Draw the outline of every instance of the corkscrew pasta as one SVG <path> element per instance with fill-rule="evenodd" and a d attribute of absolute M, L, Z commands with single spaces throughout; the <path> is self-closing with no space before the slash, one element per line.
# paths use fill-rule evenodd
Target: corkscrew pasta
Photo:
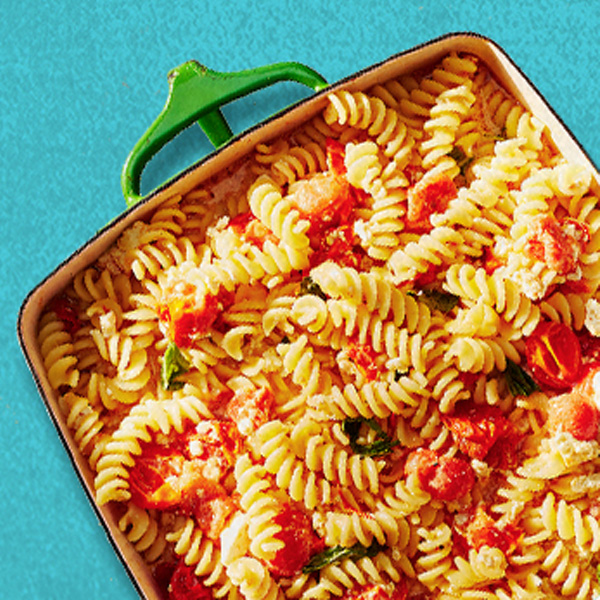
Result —
<path fill-rule="evenodd" d="M 144 561 L 164 599 L 215 598 L 258 600 L 290 598 L 377 600 L 570 598 L 581 600 L 598 597 L 600 553 L 600 213 L 595 173 L 562 157 L 545 125 L 499 85 L 482 59 L 454 51 L 431 68 L 380 83 L 364 91 L 330 91 L 319 114 L 279 139 L 260 144 L 230 172 L 162 203 L 144 222 L 137 222 L 47 306 L 39 321 L 38 340 L 48 379 L 76 448 L 91 465 L 97 502 L 114 512 L 120 531 Z"/>

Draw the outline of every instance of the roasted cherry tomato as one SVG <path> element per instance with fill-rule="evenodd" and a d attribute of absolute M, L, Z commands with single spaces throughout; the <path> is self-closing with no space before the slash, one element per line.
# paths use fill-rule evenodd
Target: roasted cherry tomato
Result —
<path fill-rule="evenodd" d="M 400 582 L 389 585 L 375 584 L 363 586 L 353 589 L 343 596 L 343 600 L 406 600 L 408 592 L 406 582 L 403 580 Z"/>
<path fill-rule="evenodd" d="M 324 543 L 316 534 L 312 527 L 311 521 L 307 515 L 299 509 L 286 504 L 278 514 L 271 521 L 282 528 L 274 537 L 284 543 L 283 547 L 275 552 L 275 556 L 268 562 L 271 572 L 277 576 L 290 577 L 299 572 L 314 554 L 321 552 L 324 548 Z"/>
<path fill-rule="evenodd" d="M 429 449 L 420 448 L 410 453 L 405 466 L 405 474 L 408 475 L 412 473 L 416 474 L 420 484 L 424 490 L 431 494 L 432 498 L 445 501 L 451 501 L 459 499 L 468 493 L 475 483 L 475 476 L 471 465 L 465 460 L 459 457 L 440 456 L 437 452 Z"/>
<path fill-rule="evenodd" d="M 517 547 L 524 533 L 521 529 L 509 522 L 499 526 L 488 514 L 483 506 L 479 505 L 474 514 L 469 521 L 466 530 L 466 538 L 468 545 L 478 551 L 482 546 L 486 546 L 498 548 L 506 555 L 513 553 Z"/>
<path fill-rule="evenodd" d="M 597 438 L 600 425 L 600 411 L 595 402 L 594 378 L 600 373 L 600 367 L 596 364 L 587 368 L 587 373 L 573 389 L 566 393 L 554 397 L 550 400 L 548 412 L 548 429 L 554 433 L 562 431 L 567 432 L 577 439 L 584 441 L 590 441 Z"/>
<path fill-rule="evenodd" d="M 72 335 L 81 328 L 82 324 L 77 314 L 77 305 L 75 300 L 63 295 L 53 299 L 50 305 L 50 309 L 55 312 L 58 319 L 62 321 L 66 331 Z"/>
<path fill-rule="evenodd" d="M 454 439 L 460 450 L 468 456 L 480 460 L 484 459 L 494 444 L 509 431 L 510 425 L 499 408 L 486 405 L 480 406 L 469 403 L 459 403 L 453 415 L 443 417 L 443 421 L 450 430 Z"/>
<path fill-rule="evenodd" d="M 348 356 L 350 359 L 364 376 L 368 382 L 376 379 L 380 371 L 379 367 L 375 362 L 377 355 L 370 345 L 360 344 L 352 341 L 347 348 Z"/>
<path fill-rule="evenodd" d="M 232 400 L 227 404 L 226 411 L 227 416 L 235 423 L 240 434 L 245 435 L 249 435 L 263 424 L 269 419 L 271 407 L 273 403 L 274 397 L 271 390 L 263 387 L 256 390 L 240 392 L 236 393 Z"/>
<path fill-rule="evenodd" d="M 326 148 L 327 164 L 330 171 L 339 176 L 345 175 L 347 170 L 345 164 L 345 148 L 343 144 L 337 140 L 332 138 L 326 138 Z"/>
<path fill-rule="evenodd" d="M 209 600 L 213 598 L 212 593 L 194 573 L 194 567 L 186 565 L 182 559 L 176 568 L 171 578 L 168 590 L 168 596 L 169 600 Z"/>
<path fill-rule="evenodd" d="M 565 390 L 574 385 L 580 377 L 580 372 L 582 363 L 581 346 L 578 338 L 572 330 L 563 323 L 548 321 L 542 321 L 526 341 L 526 351 L 527 363 L 537 381 L 541 384 L 556 390 Z"/>
<path fill-rule="evenodd" d="M 229 227 L 243 239 L 257 246 L 262 249 L 265 241 L 270 240 L 277 243 L 277 239 L 271 231 L 256 217 L 250 211 L 240 214 L 230 220 Z"/>
<path fill-rule="evenodd" d="M 565 275 L 575 272 L 579 258 L 590 238 L 589 226 L 573 218 L 558 220 L 552 215 L 540 215 L 533 219 L 530 227 L 525 251 L 533 257 L 545 263 L 560 275 Z"/>
<path fill-rule="evenodd" d="M 452 179 L 446 174 L 442 174 L 432 177 L 424 177 L 411 188 L 408 190 L 408 203 L 407 222 L 410 230 L 421 232 L 427 232 L 433 228 L 429 218 L 433 214 L 443 212 L 447 207 L 449 202 L 457 196 L 457 189 Z"/>
<path fill-rule="evenodd" d="M 148 509 L 167 509 L 180 503 L 182 498 L 182 490 L 177 484 L 177 478 L 183 467 L 184 457 L 178 450 L 153 444 L 145 446 L 141 455 L 137 457 L 135 463 L 130 472 L 129 482 L 132 500 L 140 507 Z"/>

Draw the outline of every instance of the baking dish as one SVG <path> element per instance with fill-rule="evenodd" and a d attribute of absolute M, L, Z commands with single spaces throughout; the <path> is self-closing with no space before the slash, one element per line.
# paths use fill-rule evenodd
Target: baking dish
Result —
<path fill-rule="evenodd" d="M 19 337 L 25 356 L 45 403 L 94 507 L 140 594 L 147 598 L 161 598 L 158 584 L 138 552 L 119 526 L 117 513 L 107 504 L 100 506 L 96 500 L 94 477 L 87 460 L 80 453 L 44 367 L 44 358 L 38 339 L 39 320 L 48 303 L 70 283 L 76 274 L 93 264 L 133 223 L 147 218 L 161 203 L 175 195 L 184 195 L 234 165 L 260 144 L 269 144 L 290 132 L 325 109 L 328 95 L 340 90 L 363 91 L 406 74 L 426 71 L 451 52 L 472 54 L 485 63 L 498 82 L 527 109 L 545 124 L 558 151 L 570 161 L 587 167 L 592 175 L 591 190 L 597 189 L 597 173 L 586 154 L 545 101 L 502 49 L 490 40 L 474 34 L 451 34 L 402 53 L 330 86 L 315 72 L 300 65 L 287 65 L 235 75 L 216 74 L 193 62 L 182 66 L 170 75 L 171 91 L 165 110 L 136 146 L 126 162 L 122 176 L 122 187 L 129 208 L 70 257 L 32 291 L 21 307 L 18 324 Z M 304 83 L 318 91 L 311 98 L 274 116 L 266 122 L 233 138 L 217 108 L 232 99 L 272 82 L 290 78 Z M 157 150 L 179 131 L 198 120 L 218 150 L 145 197 L 139 197 L 139 183 L 144 165 Z"/>

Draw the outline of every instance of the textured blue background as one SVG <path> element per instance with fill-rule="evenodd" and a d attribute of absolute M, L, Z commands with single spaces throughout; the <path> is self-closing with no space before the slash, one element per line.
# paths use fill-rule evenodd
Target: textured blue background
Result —
<path fill-rule="evenodd" d="M 476 31 L 498 42 L 538 87 L 595 161 L 600 160 L 599 63 L 600 1 L 502 2 L 495 0 L 391 1 L 350 0 L 337 3 L 321 0 L 226 2 L 172 0 L 168 2 L 97 0 L 48 0 L 3 3 L 0 21 L 0 201 L 1 205 L 0 366 L 0 597 L 13 599 L 38 598 L 132 599 L 138 597 L 87 500 L 37 392 L 18 347 L 15 326 L 19 306 L 30 289 L 96 231 L 124 208 L 118 180 L 126 154 L 163 106 L 167 92 L 166 72 L 192 57 L 218 71 L 234 71 L 285 60 L 301 61 L 315 68 L 332 82 L 400 51 L 452 31 Z M 281 84 L 275 89 L 229 106 L 225 111 L 236 132 L 307 94 L 296 84 Z M 144 189 L 150 189 L 209 149 L 197 127 L 152 162 L 144 178 Z"/>

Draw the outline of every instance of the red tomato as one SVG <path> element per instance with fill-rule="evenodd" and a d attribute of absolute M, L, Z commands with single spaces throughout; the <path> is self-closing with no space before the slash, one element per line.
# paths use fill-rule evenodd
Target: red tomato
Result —
<path fill-rule="evenodd" d="M 347 267 L 358 268 L 364 253 L 354 232 L 352 226 L 347 225 L 343 225 L 327 231 L 326 235 L 322 236 L 317 240 L 313 240 L 315 252 L 311 255 L 311 269 L 328 260 Z"/>
<path fill-rule="evenodd" d="M 253 391 L 237 393 L 234 397 L 228 404 L 226 408 L 226 413 L 229 418 L 236 423 L 239 432 L 243 435 L 248 435 L 257 429 L 269 419 L 270 411 L 274 398 L 270 389 L 266 388 L 261 388 Z"/>
<path fill-rule="evenodd" d="M 479 406 L 467 402 L 459 403 L 453 415 L 444 417 L 443 421 L 450 430 L 456 443 L 461 451 L 468 456 L 480 460 L 484 459 L 497 440 L 509 431 L 510 424 L 499 408 L 487 405 Z"/>
<path fill-rule="evenodd" d="M 409 229 L 415 231 L 426 232 L 431 230 L 432 226 L 429 219 L 432 214 L 443 212 L 447 208 L 449 201 L 457 197 L 457 189 L 452 179 L 447 174 L 443 173 L 437 176 L 431 177 L 425 176 L 408 191 L 408 203 L 407 222 Z"/>
<path fill-rule="evenodd" d="M 541 384 L 556 390 L 566 390 L 579 380 L 582 362 L 580 341 L 573 331 L 565 324 L 549 321 L 542 321 L 526 341 L 526 355 L 528 365 L 537 381 Z"/>
<path fill-rule="evenodd" d="M 277 243 L 277 239 L 273 234 L 263 223 L 250 212 L 246 212 L 238 215 L 229 221 L 229 225 L 241 238 L 257 246 L 262 249 L 265 241 L 269 239 Z"/>
<path fill-rule="evenodd" d="M 235 424 L 229 421 L 222 421 L 213 419 L 200 422 L 194 430 L 188 433 L 185 438 L 186 445 L 183 451 L 189 460 L 204 461 L 211 460 L 214 467 L 218 466 L 221 471 L 221 478 L 234 463 L 236 455 L 241 452 L 243 443 Z"/>
<path fill-rule="evenodd" d="M 177 477 L 182 473 L 184 457 L 178 450 L 154 444 L 144 446 L 142 454 L 135 459 L 135 463 L 130 472 L 129 483 L 132 501 L 141 508 L 152 509 L 166 509 L 178 505 L 182 499 L 182 490 L 177 484 Z"/>
<path fill-rule="evenodd" d="M 470 520 L 466 529 L 466 539 L 470 547 L 478 551 L 481 547 L 486 546 L 498 548 L 506 555 L 513 553 L 523 535 L 523 531 L 519 528 L 512 524 L 508 523 L 501 527 L 488 515 L 484 507 L 479 505 L 476 510 L 475 514 Z"/>
<path fill-rule="evenodd" d="M 472 468 L 466 460 L 456 457 L 439 456 L 434 450 L 419 448 L 410 454 L 405 465 L 405 475 L 415 473 L 424 490 L 431 494 L 432 498 L 447 501 L 457 500 L 467 494 L 475 484 L 475 476 Z"/>
<path fill-rule="evenodd" d="M 377 355 L 371 346 L 367 345 L 362 345 L 352 342 L 348 347 L 347 351 L 350 359 L 358 368 L 363 374 L 368 381 L 376 380 L 381 368 L 375 362 Z"/>
<path fill-rule="evenodd" d="M 77 305 L 76 301 L 65 295 L 54 298 L 49 305 L 50 310 L 54 311 L 59 320 L 61 320 L 67 332 L 72 335 L 80 329 L 82 325 L 77 313 Z"/>
<path fill-rule="evenodd" d="M 406 600 L 408 592 L 406 583 L 404 580 L 399 583 L 393 584 L 393 588 L 379 584 L 368 585 L 353 589 L 343 596 L 343 600 Z"/>
<path fill-rule="evenodd" d="M 194 575 L 194 567 L 186 565 L 184 561 L 180 561 L 173 574 L 170 581 L 168 591 L 168 600 L 210 600 L 213 598 L 211 590 L 205 586 L 198 576 Z"/>
<path fill-rule="evenodd" d="M 346 174 L 347 170 L 345 164 L 345 146 L 340 142 L 332 138 L 326 138 L 326 148 L 327 162 L 329 170 L 338 176 L 342 176 Z"/>
<path fill-rule="evenodd" d="M 307 219 L 310 223 L 308 234 L 313 240 L 320 235 L 327 229 L 337 226 L 346 222 L 353 205 L 353 198 L 350 185 L 345 178 L 336 175 L 330 172 L 314 174 L 311 178 L 299 181 L 294 184 L 293 191 L 288 196 L 294 208 L 298 210 L 302 218 Z"/>
<path fill-rule="evenodd" d="M 597 438 L 600 421 L 600 412 L 594 400 L 593 379 L 600 371 L 597 365 L 587 367 L 587 375 L 569 392 L 552 398 L 549 404 L 548 421 L 548 429 L 552 432 L 564 431 L 570 433 L 577 439 L 584 441 L 590 441 Z"/>
<path fill-rule="evenodd" d="M 569 218 L 558 220 L 552 215 L 543 215 L 534 219 L 530 227 L 526 249 L 531 256 L 545 263 L 560 275 L 566 275 L 575 271 L 579 256 L 590 238 L 590 233 L 587 225 L 575 219 Z"/>
<path fill-rule="evenodd" d="M 203 297 L 200 305 L 196 304 L 196 300 L 192 297 L 193 291 L 186 295 L 176 295 L 165 304 L 159 308 L 159 318 L 169 324 L 170 337 L 178 347 L 183 348 L 191 346 L 196 338 L 206 333 L 218 317 L 221 307 L 219 300 L 216 296 L 208 294 Z"/>
<path fill-rule="evenodd" d="M 270 570 L 275 576 L 290 577 L 299 572 L 312 556 L 324 549 L 324 544 L 314 531 L 309 517 L 301 510 L 286 504 L 272 521 L 283 528 L 274 536 L 285 545 L 277 551 L 273 559 L 268 562 Z"/>

